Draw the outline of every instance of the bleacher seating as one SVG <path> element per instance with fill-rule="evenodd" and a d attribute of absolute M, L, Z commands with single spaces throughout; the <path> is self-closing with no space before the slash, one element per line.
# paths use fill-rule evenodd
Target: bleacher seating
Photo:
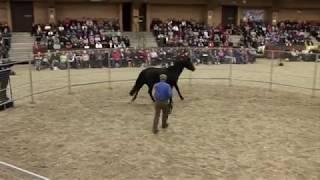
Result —
<path fill-rule="evenodd" d="M 263 53 L 264 49 L 275 50 L 282 50 L 295 49 L 300 51 L 313 44 L 311 35 L 319 38 L 320 27 L 318 23 L 306 22 L 301 23 L 289 21 L 283 21 L 279 22 L 275 25 L 267 24 L 260 22 L 247 20 L 241 22 L 240 26 L 228 26 L 224 27 L 220 26 L 215 27 L 211 27 L 199 22 L 182 20 L 173 20 L 163 21 L 155 19 L 151 23 L 151 28 L 160 47 L 177 47 L 181 46 L 188 47 L 228 47 L 232 46 L 237 47 L 243 46 L 257 49 L 257 51 Z"/>
<path fill-rule="evenodd" d="M 59 22 L 56 24 L 45 24 L 47 25 L 35 24 L 33 27 L 32 34 L 35 38 L 35 51 L 39 51 L 43 52 L 47 50 L 72 49 L 79 49 L 102 48 L 122 48 L 129 47 L 130 43 L 129 39 L 121 34 L 118 22 L 115 20 L 96 20 L 90 19 L 76 20 L 66 19 L 66 20 Z"/>

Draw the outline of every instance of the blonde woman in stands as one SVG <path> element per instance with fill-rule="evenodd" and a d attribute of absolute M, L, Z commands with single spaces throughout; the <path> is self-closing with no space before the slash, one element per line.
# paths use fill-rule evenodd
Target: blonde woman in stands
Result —
<path fill-rule="evenodd" d="M 62 52 L 60 56 L 59 70 L 60 69 L 66 69 L 67 67 L 67 54 L 64 52 Z"/>
<path fill-rule="evenodd" d="M 95 47 L 96 49 L 100 49 L 103 48 L 103 47 L 100 41 L 97 41 Z"/>
<path fill-rule="evenodd" d="M 90 57 L 88 53 L 86 52 L 88 51 L 83 51 L 82 58 L 82 68 L 89 68 L 89 63 Z"/>
<path fill-rule="evenodd" d="M 42 56 L 40 51 L 38 52 L 36 52 L 38 53 L 34 55 L 34 63 L 36 64 L 34 64 L 37 71 L 40 71 L 41 69 L 41 65 L 43 57 Z"/>
<path fill-rule="evenodd" d="M 124 41 L 121 41 L 120 46 L 120 48 L 126 48 L 126 45 Z"/>

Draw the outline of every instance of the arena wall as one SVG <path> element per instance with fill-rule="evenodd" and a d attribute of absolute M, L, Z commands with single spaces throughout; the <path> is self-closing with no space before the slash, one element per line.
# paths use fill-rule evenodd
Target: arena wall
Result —
<path fill-rule="evenodd" d="M 216 26 L 220 25 L 222 21 L 221 22 L 222 18 L 222 7 L 220 6 L 218 6 L 212 9 L 212 15 L 210 20 L 210 18 L 208 15 L 208 20 L 207 20 L 209 25 L 213 25 Z"/>
<path fill-rule="evenodd" d="M 309 21 L 319 21 L 320 19 L 320 9 L 315 10 L 313 9 L 280 9 L 279 12 L 279 20 L 288 20 Z"/>
<path fill-rule="evenodd" d="M 208 2 L 208 0 L 182 0 L 184 1 L 180 0 L 148 0 L 147 2 L 150 4 L 165 4 L 169 5 L 167 4 L 176 5 L 193 5 L 197 4 L 206 5 Z"/>
<path fill-rule="evenodd" d="M 8 11 L 7 2 L 0 2 L 0 23 L 8 23 Z"/>
<path fill-rule="evenodd" d="M 205 20 L 207 9 L 205 5 L 168 5 L 153 4 L 149 5 L 149 11 L 150 19 L 159 18 L 157 19 L 165 20 L 174 18 L 177 19 L 184 19 L 188 20 L 192 19 L 198 21 L 205 21 Z"/>
<path fill-rule="evenodd" d="M 261 1 L 246 0 L 246 2 L 238 0 L 225 0 L 216 2 L 205 0 L 186 0 L 182 1 L 178 0 L 148 0 L 147 7 L 147 31 L 149 29 L 152 18 L 158 18 L 162 20 L 166 20 L 170 18 L 181 19 L 192 19 L 205 22 L 211 25 L 217 25 L 221 24 L 222 18 L 222 6 L 227 5 L 234 5 L 238 6 L 238 24 L 242 16 L 242 11 L 245 9 L 265 9 L 266 13 L 265 18 L 266 21 L 271 22 L 272 18 L 276 16 L 278 21 L 283 20 L 295 20 L 320 21 L 320 1 L 316 0 L 300 1 L 302 0 Z M 113 3 L 99 2 L 86 2 L 78 0 L 69 0 L 66 3 L 64 0 L 48 1 L 39 0 L 33 1 L 34 11 L 34 23 L 48 23 L 49 19 L 48 14 L 48 8 L 55 8 L 56 16 L 56 20 L 61 20 L 67 18 L 71 18 L 80 19 L 84 17 L 105 18 L 117 18 L 120 22 L 120 26 L 122 26 L 122 5 L 120 1 L 114 0 Z M 6 0 L 0 0 L 0 22 L 7 23 L 11 26 L 11 15 L 10 2 Z M 133 16 L 138 16 L 139 12 L 133 9 Z M 47 3 L 51 1 L 51 5 Z M 134 30 L 134 20 L 133 23 L 132 21 Z"/>
<path fill-rule="evenodd" d="M 272 6 L 272 1 L 270 0 L 262 0 L 256 1 L 250 0 L 246 0 L 246 2 L 242 1 L 244 0 L 239 1 L 241 0 L 236 1 L 232 0 L 223 0 L 221 3 L 221 5 L 227 5 L 236 6 L 234 5 L 241 7 L 268 7 Z"/>
<path fill-rule="evenodd" d="M 70 18 L 79 19 L 84 17 L 105 18 L 115 18 L 119 19 L 119 14 L 120 8 L 119 4 L 115 3 L 116 4 L 102 3 L 85 3 L 79 2 L 81 3 L 55 3 L 57 21 L 58 20 L 62 20 L 66 18 Z"/>
<path fill-rule="evenodd" d="M 318 0 L 282 0 L 278 2 L 279 6 L 283 9 L 295 8 L 298 9 L 318 9 L 319 11 L 320 7 L 320 1 Z"/>
<path fill-rule="evenodd" d="M 34 8 L 34 23 L 35 23 L 39 24 L 37 23 L 43 24 L 48 23 L 48 8 L 49 8 L 47 3 L 43 2 L 34 2 L 33 6 Z"/>
<path fill-rule="evenodd" d="M 269 22 L 271 22 L 271 13 L 270 8 L 264 7 L 259 7 L 245 6 L 243 7 L 239 7 L 238 10 L 237 23 L 240 24 L 241 19 L 242 21 L 243 16 L 243 12 L 246 10 L 263 10 L 264 12 L 264 21 Z"/>

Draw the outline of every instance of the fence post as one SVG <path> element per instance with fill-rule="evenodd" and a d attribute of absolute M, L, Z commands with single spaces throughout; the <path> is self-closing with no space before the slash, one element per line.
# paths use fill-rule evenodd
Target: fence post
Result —
<path fill-rule="evenodd" d="M 190 59 L 192 63 L 194 63 L 193 58 L 193 53 L 192 48 L 190 48 L 189 53 Z M 192 73 L 190 70 L 189 75 L 188 79 L 189 77 L 189 86 L 192 86 Z"/>
<path fill-rule="evenodd" d="M 109 49 L 108 58 L 108 88 L 111 89 L 112 89 L 111 80 L 111 67 L 112 69 L 111 62 L 111 56 L 112 58 L 111 54 L 111 52 L 112 54 L 111 49 Z"/>
<path fill-rule="evenodd" d="M 71 82 L 71 75 L 70 62 L 71 61 L 67 60 L 67 69 L 68 83 L 68 93 L 69 95 L 72 94 L 71 85 L 72 87 Z M 76 57 L 71 57 L 74 58 Z"/>
<path fill-rule="evenodd" d="M 312 97 L 315 97 L 316 95 L 316 88 L 317 84 L 315 83 L 317 83 L 317 79 L 318 69 L 317 56 L 316 58 L 314 68 L 314 75 L 313 80 L 312 93 Z"/>
<path fill-rule="evenodd" d="M 232 70 L 233 64 L 232 59 L 229 60 L 232 62 L 229 62 L 229 85 L 231 88 L 232 84 L 232 74 L 233 68 Z"/>
<path fill-rule="evenodd" d="M 29 68 L 29 76 L 30 86 L 30 90 L 31 104 L 34 104 L 34 97 L 33 90 L 34 92 L 33 88 L 33 84 L 32 69 L 32 59 L 33 55 L 32 53 L 30 58 L 29 56 L 29 64 L 28 62 Z"/>
<path fill-rule="evenodd" d="M 10 91 L 10 97 L 11 101 L 15 102 L 13 101 L 15 101 L 13 98 L 13 93 L 11 81 L 10 76 L 9 74 L 9 82 L 8 80 Z"/>
<path fill-rule="evenodd" d="M 143 34 L 143 47 L 145 50 L 146 46 L 146 38 L 144 32 Z"/>
<path fill-rule="evenodd" d="M 270 76 L 269 85 L 269 90 L 272 91 L 273 85 L 273 75 L 274 61 L 274 51 L 271 51 L 272 54 L 271 55 L 270 72 Z"/>

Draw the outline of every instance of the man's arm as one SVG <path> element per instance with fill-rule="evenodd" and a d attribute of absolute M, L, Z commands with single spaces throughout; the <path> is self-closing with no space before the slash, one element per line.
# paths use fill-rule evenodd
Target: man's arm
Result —
<path fill-rule="evenodd" d="M 170 85 L 167 87 L 169 87 L 168 90 L 168 94 L 170 98 L 169 99 L 169 114 L 171 114 L 173 108 L 172 95 L 172 89 Z"/>
<path fill-rule="evenodd" d="M 172 97 L 172 89 L 170 85 L 168 85 L 168 93 L 169 97 Z"/>
<path fill-rule="evenodd" d="M 156 86 L 159 84 L 157 83 L 155 84 L 154 85 L 152 91 L 153 96 L 155 97 L 156 95 Z"/>

